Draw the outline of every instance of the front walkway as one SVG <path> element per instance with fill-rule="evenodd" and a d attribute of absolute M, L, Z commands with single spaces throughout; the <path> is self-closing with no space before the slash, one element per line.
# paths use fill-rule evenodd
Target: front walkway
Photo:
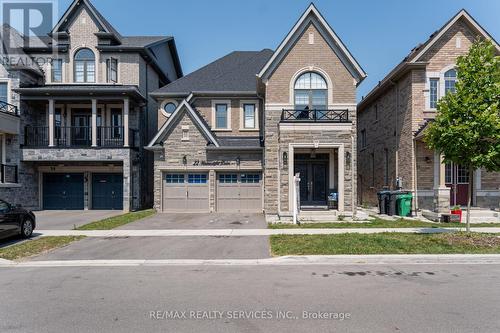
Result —
<path fill-rule="evenodd" d="M 183 237 L 206 236 L 218 237 L 243 236 L 260 236 L 283 235 L 316 235 L 352 233 L 363 234 L 390 233 L 411 233 L 430 234 L 460 231 L 464 231 L 466 228 L 358 228 L 344 229 L 328 228 L 318 229 L 305 229 L 197 229 L 183 230 L 179 229 L 161 230 L 94 230 L 37 230 L 34 236 L 76 236 L 99 237 Z M 471 228 L 471 232 L 482 233 L 500 233 L 500 228 Z"/>
<path fill-rule="evenodd" d="M 81 210 L 80 211 L 64 210 L 47 210 L 43 211 L 34 212 L 36 218 L 37 230 L 71 230 L 89 223 L 118 215 L 124 214 L 124 211 L 110 210 L 89 210 L 85 211 Z"/>

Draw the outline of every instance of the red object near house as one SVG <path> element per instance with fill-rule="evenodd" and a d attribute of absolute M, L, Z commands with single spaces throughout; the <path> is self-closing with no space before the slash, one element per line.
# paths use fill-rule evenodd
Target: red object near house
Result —
<path fill-rule="evenodd" d="M 460 209 L 458 210 L 451 210 L 451 214 L 456 215 L 460 216 L 459 217 L 459 220 L 461 224 L 462 222 L 462 210 Z"/>

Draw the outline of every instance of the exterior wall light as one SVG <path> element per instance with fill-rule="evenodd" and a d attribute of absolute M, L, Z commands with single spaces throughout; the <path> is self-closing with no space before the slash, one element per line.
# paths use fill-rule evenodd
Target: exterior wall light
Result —
<path fill-rule="evenodd" d="M 346 169 L 349 170 L 351 169 L 351 154 L 350 152 L 346 152 L 346 158 L 345 156 L 346 162 Z"/>
<path fill-rule="evenodd" d="M 241 158 L 238 156 L 236 159 L 236 163 L 239 167 L 241 163 Z"/>
<path fill-rule="evenodd" d="M 183 157 L 183 165 L 187 165 L 187 157 L 185 154 Z"/>
<path fill-rule="evenodd" d="M 283 152 L 283 158 L 282 156 L 283 166 L 284 168 L 288 167 L 288 152 L 284 151 L 286 152 Z"/>

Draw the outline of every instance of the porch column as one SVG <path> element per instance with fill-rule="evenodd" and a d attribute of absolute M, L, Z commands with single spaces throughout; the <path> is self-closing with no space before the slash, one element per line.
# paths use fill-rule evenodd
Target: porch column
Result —
<path fill-rule="evenodd" d="M 92 118 L 91 116 L 92 130 L 91 134 L 92 142 L 92 147 L 97 147 L 97 101 L 96 99 L 92 99 Z"/>
<path fill-rule="evenodd" d="M 124 138 L 124 145 L 125 147 L 129 147 L 129 99 L 127 98 L 124 99 L 123 116 Z"/>
<path fill-rule="evenodd" d="M 345 151 L 344 146 L 340 146 L 338 150 L 338 205 L 338 211 L 343 213 L 344 209 L 344 190 L 345 174 L 344 176 L 345 170 Z"/>
<path fill-rule="evenodd" d="M 49 147 L 54 147 L 54 135 L 55 131 L 54 128 L 55 124 L 54 120 L 55 108 L 55 104 L 54 99 L 49 99 L 48 116 L 48 127 L 49 143 Z"/>
<path fill-rule="evenodd" d="M 446 165 L 444 162 L 444 155 L 435 152 L 434 157 L 434 170 L 435 174 L 434 181 L 434 208 L 435 212 L 440 213 L 448 213 L 450 206 L 450 189 L 446 185 L 446 180 L 445 176 L 446 172 Z"/>

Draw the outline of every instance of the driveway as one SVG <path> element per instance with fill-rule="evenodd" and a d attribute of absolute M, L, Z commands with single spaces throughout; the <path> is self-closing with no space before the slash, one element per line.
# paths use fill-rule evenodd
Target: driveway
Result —
<path fill-rule="evenodd" d="M 267 229 L 267 224 L 263 214 L 223 213 L 159 213 L 152 216 L 133 223 L 128 224 L 116 229 L 138 230 L 143 229 L 147 230 L 160 229 Z"/>
<path fill-rule="evenodd" d="M 98 210 L 78 211 L 51 211 L 48 210 L 44 211 L 35 212 L 37 220 L 37 230 L 70 230 L 75 228 L 95 221 L 123 214 L 125 213 L 122 211 L 102 211 Z"/>

